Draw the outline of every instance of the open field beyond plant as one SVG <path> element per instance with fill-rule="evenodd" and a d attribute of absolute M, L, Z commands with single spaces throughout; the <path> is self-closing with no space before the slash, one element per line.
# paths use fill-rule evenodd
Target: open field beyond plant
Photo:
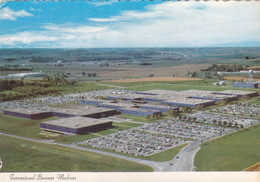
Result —
<path fill-rule="evenodd" d="M 120 172 L 127 171 L 153 171 L 150 167 L 132 162 L 112 157 L 84 151 L 76 150 L 56 145 L 44 144 L 37 143 L 23 140 L 0 135 L 0 148 L 1 158 L 3 162 L 4 166 L 1 171 L 4 172 L 35 172 L 42 171 L 40 172 L 61 171 L 87 171 L 91 172 L 100 171 L 122 171 Z"/>
<path fill-rule="evenodd" d="M 260 142 L 259 138 L 260 128 L 260 124 L 244 129 L 240 131 L 233 133 L 205 143 L 201 145 L 201 149 L 197 154 L 195 158 L 195 166 L 197 167 L 197 171 L 240 171 L 260 161 Z"/>
<path fill-rule="evenodd" d="M 247 81 L 248 79 L 248 77 L 243 77 L 235 76 L 231 76 L 229 77 L 224 77 L 225 80 L 238 81 L 242 81 L 240 80 Z M 254 78 L 254 81 L 260 81 L 260 79 L 258 78 Z"/>
<path fill-rule="evenodd" d="M 255 91 L 259 91 L 255 89 L 253 89 L 235 88 L 231 86 L 227 85 L 228 86 L 213 86 L 192 84 L 181 84 L 175 83 L 177 84 L 165 83 L 156 83 L 152 84 L 142 85 L 135 86 L 131 86 L 125 89 L 129 90 L 138 91 L 143 91 L 155 89 L 170 90 L 180 91 L 187 90 L 191 90 L 189 89 L 196 90 L 203 90 L 216 91 L 231 90 L 229 89 L 236 90 Z"/>
<path fill-rule="evenodd" d="M 127 83 L 144 82 L 165 82 L 182 81 L 194 81 L 203 80 L 199 78 L 180 77 L 147 77 L 149 78 L 144 78 L 128 79 L 122 79 L 109 81 L 109 82 L 120 83 Z"/>

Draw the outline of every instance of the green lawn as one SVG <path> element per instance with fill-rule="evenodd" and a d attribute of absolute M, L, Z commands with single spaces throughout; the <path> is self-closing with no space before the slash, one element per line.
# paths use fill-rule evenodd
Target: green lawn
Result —
<path fill-rule="evenodd" d="M 180 152 L 182 148 L 183 148 L 188 145 L 187 143 L 167 150 L 166 150 L 162 152 L 157 153 L 147 157 L 147 158 L 145 159 L 159 162 L 163 162 L 168 161 L 174 158 L 178 152 Z"/>
<path fill-rule="evenodd" d="M 259 138 L 260 128 L 260 124 L 259 124 L 252 127 L 236 132 L 202 144 L 200 150 L 197 154 L 195 158 L 195 165 L 198 171 L 240 171 L 260 161 L 260 142 Z"/>
<path fill-rule="evenodd" d="M 50 120 L 57 119 L 57 117 L 52 117 L 40 120 L 32 120 L 24 118 L 17 117 L 5 115 L 1 113 L 0 114 L 0 131 L 6 133 L 13 134 L 17 135 L 31 138 L 35 138 L 39 139 L 41 137 L 37 135 L 41 132 L 40 123 L 44 121 Z"/>
<path fill-rule="evenodd" d="M 1 158 L 3 162 L 3 167 L 1 172 L 44 172 L 57 171 L 89 171 L 93 172 L 112 171 L 120 171 L 124 172 L 129 171 L 152 171 L 152 168 L 147 166 L 128 161 L 112 157 L 84 151 L 76 150 L 56 145 L 42 144 L 0 135 L 0 148 Z"/>
<path fill-rule="evenodd" d="M 78 135 L 64 136 L 55 140 L 55 142 L 68 144 L 72 144 L 74 142 L 79 142 L 93 138 L 98 137 L 101 135 L 106 135 L 114 133 L 118 131 L 120 131 L 128 129 L 139 126 L 143 125 L 138 123 L 122 122 L 113 122 L 113 126 L 112 128 L 97 132 L 84 135 Z"/>
<path fill-rule="evenodd" d="M 173 83 L 175 84 L 169 83 L 156 83 L 152 84 L 135 86 L 131 86 L 126 88 L 128 90 L 139 91 L 143 91 L 155 89 L 171 90 L 180 91 L 193 89 L 196 90 L 204 90 L 217 91 L 221 91 L 230 89 L 235 90 L 256 91 L 259 91 L 255 89 L 253 89 L 235 88 L 231 86 L 217 86 L 201 84 L 197 84 L 196 82 L 192 84 L 190 83 Z"/>
<path fill-rule="evenodd" d="M 141 86 L 155 84 L 161 83 L 168 84 L 179 84 L 196 85 L 201 85 L 212 86 L 214 82 L 218 81 L 220 80 L 210 79 L 202 79 L 204 80 L 192 81 L 175 81 L 155 82 L 154 81 L 148 82 L 137 82 L 129 83 L 125 83 L 121 82 L 123 83 L 107 82 L 101 82 L 103 83 L 111 85 L 120 86 L 128 87 Z"/>

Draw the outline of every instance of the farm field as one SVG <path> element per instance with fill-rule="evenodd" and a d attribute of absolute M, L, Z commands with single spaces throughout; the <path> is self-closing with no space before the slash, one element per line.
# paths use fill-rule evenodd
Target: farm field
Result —
<path fill-rule="evenodd" d="M 198 171 L 239 171 L 243 170 L 252 165 L 260 161 L 260 142 L 259 138 L 260 128 L 260 124 L 239 131 L 202 144 L 200 149 L 195 158 L 195 165 Z"/>
<path fill-rule="evenodd" d="M 184 76 L 186 75 L 188 71 L 199 71 L 208 67 L 211 64 L 204 63 L 206 64 L 188 64 L 165 67 L 163 67 L 160 63 L 160 67 L 148 66 L 144 66 L 126 67 L 126 66 L 119 68 L 113 68 L 113 70 L 105 71 L 98 74 L 99 77 L 104 78 L 116 79 L 129 78 L 140 78 L 147 77 L 152 74 L 156 77 L 168 76 L 169 77 L 174 76 L 172 75 Z"/>
<path fill-rule="evenodd" d="M 180 77 L 147 77 L 149 78 L 144 78 L 128 79 L 122 79 L 110 81 L 108 82 L 117 83 L 128 83 L 145 82 L 166 82 L 183 81 L 194 81 L 203 80 L 199 78 Z"/>
<path fill-rule="evenodd" d="M 84 151 L 76 150 L 56 145 L 42 144 L 23 140 L 5 136 L 0 135 L 0 150 L 1 156 L 4 166 L 0 172 L 35 172 L 42 171 L 40 172 L 61 171 L 83 171 L 87 172 L 104 171 L 124 172 L 139 171 L 152 171 L 152 168 L 147 166 L 128 161 L 112 157 Z"/>
<path fill-rule="evenodd" d="M 244 81 L 248 80 L 248 77 L 235 76 L 231 76 L 229 77 L 224 77 L 225 80 L 238 81 L 244 80 Z M 254 78 L 254 81 L 260 81 L 260 79 L 258 78 Z"/>
<path fill-rule="evenodd" d="M 180 84 L 176 83 L 174 84 L 168 83 L 156 83 L 152 84 L 142 85 L 136 86 L 132 86 L 125 88 L 128 90 L 139 91 L 143 91 L 155 89 L 173 90 L 177 91 L 190 90 L 190 89 L 195 90 L 203 90 L 216 91 L 231 90 L 229 89 L 236 90 L 255 91 L 259 91 L 255 89 L 252 89 L 236 88 L 226 85 L 228 86 L 217 86 L 199 85 Z"/>

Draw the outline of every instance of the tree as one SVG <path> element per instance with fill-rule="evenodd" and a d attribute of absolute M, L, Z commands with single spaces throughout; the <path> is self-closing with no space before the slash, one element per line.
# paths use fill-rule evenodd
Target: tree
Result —
<path fill-rule="evenodd" d="M 232 122 L 230 122 L 228 124 L 230 128 L 232 126 Z"/>
<path fill-rule="evenodd" d="M 215 119 L 213 119 L 213 124 L 216 124 L 217 122 L 217 120 Z"/>
<path fill-rule="evenodd" d="M 151 120 L 152 116 L 150 115 L 146 115 L 146 118 L 149 120 Z"/>

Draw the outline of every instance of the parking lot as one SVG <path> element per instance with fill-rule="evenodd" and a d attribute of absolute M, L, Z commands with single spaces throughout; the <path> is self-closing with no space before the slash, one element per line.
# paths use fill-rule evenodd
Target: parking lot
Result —
<path fill-rule="evenodd" d="M 243 127 L 248 126 L 253 123 L 260 122 L 258 120 L 243 117 L 224 114 L 220 114 L 215 112 L 197 112 L 195 113 L 186 115 L 186 119 L 185 120 L 196 122 L 211 124 L 222 125 L 220 126 L 238 127 Z"/>
<path fill-rule="evenodd" d="M 236 115 L 246 116 L 255 117 L 259 117 L 260 115 L 260 109 L 259 105 L 255 104 L 241 103 L 237 104 L 229 105 L 228 106 L 222 107 L 215 109 L 214 109 L 210 111 L 221 113 L 226 113 Z"/>
<path fill-rule="evenodd" d="M 102 149 L 106 149 L 136 156 L 141 156 L 145 157 L 168 149 L 185 143 L 214 137 L 222 135 L 225 132 L 231 131 L 231 129 L 226 129 L 220 126 L 212 126 L 186 122 L 180 121 L 169 120 L 151 124 L 146 124 L 142 126 L 108 135 L 84 141 L 78 144 L 87 145 L 96 148 Z"/>

